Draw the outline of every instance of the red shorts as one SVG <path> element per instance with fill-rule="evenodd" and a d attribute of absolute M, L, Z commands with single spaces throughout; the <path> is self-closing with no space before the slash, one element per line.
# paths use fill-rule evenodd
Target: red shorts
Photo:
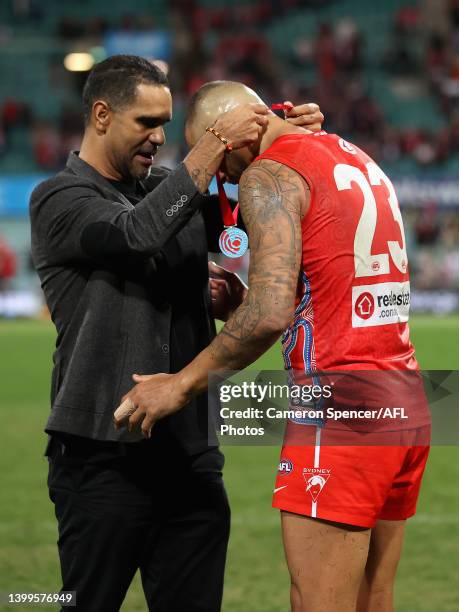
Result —
<path fill-rule="evenodd" d="M 404 432 L 400 445 L 369 446 L 337 445 L 325 444 L 327 432 L 318 427 L 307 427 L 315 443 L 298 446 L 288 445 L 283 446 L 273 497 L 273 507 L 293 513 L 352 525 L 370 528 L 374 526 L 377 520 L 404 520 L 414 515 L 422 478 L 430 448 L 425 442 L 426 436 L 422 435 L 423 445 L 415 445 L 419 438 L 418 431 Z"/>

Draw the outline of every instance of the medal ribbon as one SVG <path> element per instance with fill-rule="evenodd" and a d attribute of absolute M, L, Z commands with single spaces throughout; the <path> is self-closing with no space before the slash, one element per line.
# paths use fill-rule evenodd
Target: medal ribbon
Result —
<path fill-rule="evenodd" d="M 218 172 L 216 178 L 219 196 L 220 206 L 223 222 L 225 227 L 237 226 L 237 222 L 239 209 L 239 204 L 232 210 L 224 188 L 223 183 Z"/>
<path fill-rule="evenodd" d="M 228 199 L 219 173 L 217 173 L 216 176 L 220 205 L 223 222 L 225 227 L 237 226 L 237 222 L 239 209 L 239 204 L 232 210 Z M 276 103 L 271 105 L 271 110 L 290 110 L 293 105 L 281 103 Z"/>
<path fill-rule="evenodd" d="M 270 107 L 271 110 L 291 110 L 293 107 L 294 106 L 290 104 L 278 103 L 274 103 L 276 104 L 272 104 Z"/>

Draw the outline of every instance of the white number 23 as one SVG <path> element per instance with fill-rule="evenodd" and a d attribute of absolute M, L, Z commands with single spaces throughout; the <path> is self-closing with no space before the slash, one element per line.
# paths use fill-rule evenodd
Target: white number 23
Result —
<path fill-rule="evenodd" d="M 382 275 L 390 273 L 389 254 L 395 266 L 400 272 L 405 273 L 407 266 L 407 253 L 402 218 L 394 188 L 390 180 L 386 175 L 373 161 L 367 164 L 368 179 L 361 170 L 354 166 L 346 164 L 335 165 L 334 176 L 337 188 L 341 191 L 351 189 L 353 183 L 358 185 L 364 196 L 363 209 L 358 223 L 354 240 L 355 277 L 365 277 Z M 371 187 L 383 184 L 387 187 L 388 194 L 388 200 L 394 219 L 399 225 L 402 241 L 402 247 L 398 241 L 387 241 L 388 252 L 371 255 L 371 248 L 376 228 L 378 211 L 376 199 Z"/>

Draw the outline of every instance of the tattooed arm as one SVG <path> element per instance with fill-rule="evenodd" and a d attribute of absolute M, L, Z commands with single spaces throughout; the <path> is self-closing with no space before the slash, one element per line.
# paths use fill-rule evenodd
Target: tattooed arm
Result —
<path fill-rule="evenodd" d="M 224 144 L 211 134 L 207 133 L 203 135 L 184 160 L 184 164 L 197 188 L 201 193 L 206 193 L 212 179 L 218 170 L 222 162 L 225 150 Z"/>
<path fill-rule="evenodd" d="M 177 374 L 160 374 L 152 376 L 133 376 L 137 384 L 123 399 L 123 403 L 115 414 L 115 422 L 118 427 L 129 417 L 129 428 L 142 423 L 143 434 L 148 437 L 155 421 L 177 410 L 186 404 L 192 396 L 207 389 L 209 371 L 243 369 L 271 347 L 292 319 L 302 251 L 301 220 L 309 204 L 309 192 L 305 181 L 294 171 L 274 161 L 262 160 L 251 165 L 241 179 L 239 190 L 239 202 L 249 235 L 250 245 L 249 289 L 245 298 L 210 345 L 205 349 L 187 366 Z"/>
<path fill-rule="evenodd" d="M 271 160 L 261 160 L 251 165 L 241 179 L 239 190 L 240 208 L 249 234 L 250 246 L 249 289 L 246 297 L 208 348 L 207 362 L 209 370 L 228 369 L 242 369 L 255 360 L 273 344 L 292 319 L 302 251 L 301 230 L 301 218 L 308 194 L 305 181 L 293 170 Z M 192 363 L 189 370 L 193 374 Z"/>

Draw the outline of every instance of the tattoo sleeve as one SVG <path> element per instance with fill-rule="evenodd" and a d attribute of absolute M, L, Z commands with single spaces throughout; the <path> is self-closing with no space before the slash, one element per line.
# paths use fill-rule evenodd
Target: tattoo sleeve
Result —
<path fill-rule="evenodd" d="M 249 167 L 244 174 L 239 185 L 239 199 L 241 211 L 249 235 L 250 247 L 249 290 L 245 300 L 233 314 L 209 347 L 210 354 L 215 368 L 240 369 L 251 363 L 270 347 L 289 323 L 294 313 L 295 299 L 302 253 L 301 224 L 301 209 L 307 198 L 307 186 L 304 180 L 292 169 L 271 160 L 260 160 Z"/>

